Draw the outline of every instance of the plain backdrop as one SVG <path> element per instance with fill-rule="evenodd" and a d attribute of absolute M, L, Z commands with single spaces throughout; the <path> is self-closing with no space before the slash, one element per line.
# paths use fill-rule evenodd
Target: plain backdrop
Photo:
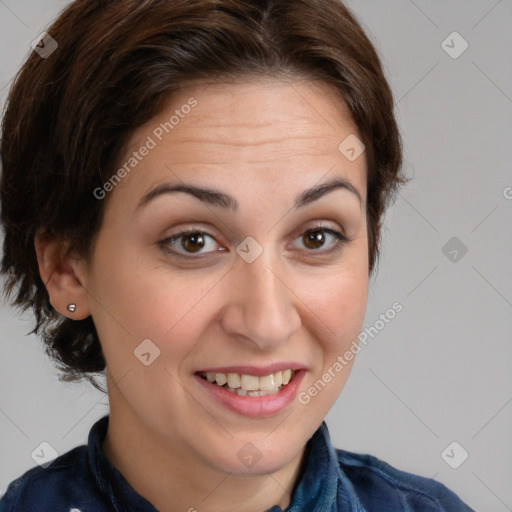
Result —
<path fill-rule="evenodd" d="M 512 2 L 508 0 L 353 0 L 346 2 L 358 16 L 379 50 L 396 97 L 397 113 L 404 141 L 406 171 L 411 180 L 386 215 L 381 261 L 376 278 L 371 281 L 365 327 L 371 327 L 398 300 L 404 309 L 372 337 L 358 355 L 351 377 L 326 420 L 336 447 L 373 454 L 397 467 L 441 481 L 477 511 L 503 512 L 512 510 L 512 269 Z M 30 453 L 45 440 L 61 453 L 86 442 L 91 424 L 108 412 L 107 398 L 87 384 L 62 384 L 36 337 L 26 335 L 33 326 L 32 316 L 19 314 L 4 304 L 0 305 L 0 492 L 4 492 L 9 482 L 35 465 Z M 53 0 L 0 0 L 0 101 L 3 106 L 11 79 L 31 49 L 30 44 L 68 2 Z"/>

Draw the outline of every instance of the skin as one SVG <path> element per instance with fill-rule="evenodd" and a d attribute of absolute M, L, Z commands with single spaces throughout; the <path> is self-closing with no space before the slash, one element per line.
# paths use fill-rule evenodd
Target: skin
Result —
<path fill-rule="evenodd" d="M 198 383 L 193 373 L 201 368 L 243 364 L 262 365 L 285 361 L 300 362 L 307 370 L 298 392 L 306 391 L 356 340 L 364 319 L 368 287 L 368 249 L 366 215 L 366 155 L 351 162 L 337 149 L 342 140 L 358 131 L 344 103 L 329 85 L 313 82 L 255 78 L 220 84 L 191 84 L 173 95 L 160 113 L 134 133 L 119 166 L 146 142 L 148 135 L 193 96 L 198 103 L 105 198 L 105 215 L 89 262 L 52 240 L 36 239 L 39 267 L 55 309 L 76 320 L 92 315 L 106 359 L 111 422 L 103 446 L 108 457 L 135 490 L 161 511 L 263 511 L 277 504 L 285 509 L 303 470 L 305 446 L 334 403 L 344 385 L 354 360 L 305 405 L 295 399 L 283 412 L 267 417 L 249 418 L 220 407 Z M 149 190 L 164 182 L 185 182 L 216 189 L 232 196 L 239 202 L 239 212 L 204 203 L 186 193 L 163 194 L 137 210 L 138 203 Z M 351 182 L 364 201 L 343 187 L 333 190 L 301 209 L 293 209 L 294 199 L 305 190 L 338 176 Z M 191 239 L 168 242 L 166 251 L 159 242 L 189 227 L 208 234 L 201 258 L 188 261 L 172 255 L 172 250 L 186 255 Z M 304 234 L 319 224 L 345 234 L 350 240 L 336 250 L 335 238 L 324 231 L 325 243 L 313 246 Z M 234 249 L 250 234 L 264 251 L 253 263 L 247 263 Z M 161 354 L 147 367 L 133 353 L 143 339 L 151 339 Z M 241 463 L 236 453 L 249 441 L 261 452 L 261 459 L 250 468 Z M 66 310 L 71 302 L 78 304 L 75 314 Z"/>

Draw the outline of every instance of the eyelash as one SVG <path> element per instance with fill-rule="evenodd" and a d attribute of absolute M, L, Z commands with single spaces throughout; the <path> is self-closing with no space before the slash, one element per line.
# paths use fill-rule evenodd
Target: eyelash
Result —
<path fill-rule="evenodd" d="M 213 236 L 207 232 L 191 228 L 178 233 L 158 242 L 158 245 L 168 254 L 175 257 L 187 260 L 197 260 L 215 252 L 225 252 L 223 251 L 211 251 L 203 253 L 196 253 L 197 255 L 192 255 L 194 253 L 189 253 L 190 255 L 186 255 L 173 250 L 169 248 L 170 244 L 188 235 L 205 235 L 215 240 Z M 327 251 L 315 250 L 306 250 L 309 254 L 322 256 L 332 254 L 341 250 L 352 239 L 338 231 L 319 224 L 301 233 L 297 238 L 300 238 L 309 233 L 322 232 L 332 235 L 334 238 L 333 248 Z"/>

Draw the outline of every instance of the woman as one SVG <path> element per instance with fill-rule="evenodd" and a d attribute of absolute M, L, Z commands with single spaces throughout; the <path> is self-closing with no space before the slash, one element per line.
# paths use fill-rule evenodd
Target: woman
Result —
<path fill-rule="evenodd" d="M 99 387 L 92 374 L 106 371 L 110 413 L 91 428 L 88 445 L 73 449 L 44 468 L 36 467 L 11 484 L 1 502 L 0 510 L 161 511 L 470 511 L 469 507 L 442 484 L 392 468 L 374 457 L 334 449 L 324 419 L 345 384 L 354 358 L 338 360 L 352 348 L 364 321 L 369 276 L 376 268 L 382 214 L 402 182 L 400 138 L 393 112 L 393 98 L 374 48 L 351 13 L 336 0 L 254 2 L 235 0 L 163 1 L 74 1 L 41 39 L 13 85 L 3 123 L 1 204 L 5 235 L 2 268 L 16 304 L 35 310 L 36 327 L 67 380 L 86 378 Z"/>

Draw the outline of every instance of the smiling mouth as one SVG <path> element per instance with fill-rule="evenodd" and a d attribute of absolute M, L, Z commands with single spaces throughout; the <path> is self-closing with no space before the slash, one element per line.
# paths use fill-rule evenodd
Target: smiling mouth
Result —
<path fill-rule="evenodd" d="M 289 369 L 280 371 L 261 377 L 247 374 L 231 373 L 199 372 L 198 375 L 209 382 L 238 395 L 252 397 L 273 395 L 277 393 L 288 384 L 294 375 L 296 371 Z"/>

